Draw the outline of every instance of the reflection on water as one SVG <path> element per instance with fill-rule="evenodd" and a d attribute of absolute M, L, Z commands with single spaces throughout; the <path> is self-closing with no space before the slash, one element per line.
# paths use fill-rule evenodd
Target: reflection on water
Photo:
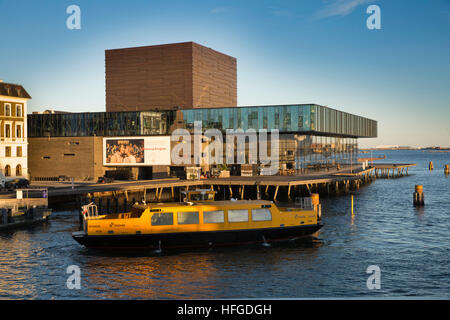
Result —
<path fill-rule="evenodd" d="M 89 284 L 92 298 L 136 299 L 149 298 L 204 298 L 221 291 L 231 275 L 238 276 L 243 276 L 269 269 L 276 269 L 278 264 L 283 264 L 283 252 L 287 250 L 302 250 L 312 259 L 314 259 L 316 249 L 322 244 L 319 240 L 307 242 L 293 242 L 281 245 L 272 245 L 268 248 L 258 245 L 234 248 L 209 249 L 190 251 L 179 251 L 165 252 L 159 255 L 151 252 L 147 253 L 139 251 L 129 253 L 107 254 L 103 252 L 91 250 L 85 250 L 85 254 L 89 261 L 85 264 L 85 269 L 89 272 L 84 276 Z M 267 281 L 267 279 L 259 279 L 259 281 Z"/>
<path fill-rule="evenodd" d="M 76 212 L 55 212 L 51 223 L 0 234 L 0 299 L 102 299 L 205 298 L 362 297 L 395 297 L 414 296 L 449 297 L 450 231 L 450 215 L 449 180 L 440 170 L 428 171 L 428 162 L 432 160 L 437 168 L 449 162 L 448 155 L 406 151 L 387 152 L 388 160 L 399 162 L 417 162 L 417 167 L 410 169 L 412 175 L 399 179 L 379 180 L 354 192 L 354 216 L 351 215 L 351 196 L 321 198 L 324 227 L 317 234 L 317 239 L 307 242 L 294 242 L 266 247 L 259 245 L 186 251 L 164 251 L 160 254 L 145 251 L 105 252 L 85 249 L 76 243 L 69 234 L 79 226 Z M 66 288 L 67 268 L 72 264 L 81 268 L 81 290 L 70 290 Z M 366 286 L 368 265 L 378 265 L 381 269 L 381 290 L 368 290 Z M 415 183 L 424 185 L 425 207 L 414 207 L 412 201 Z"/>

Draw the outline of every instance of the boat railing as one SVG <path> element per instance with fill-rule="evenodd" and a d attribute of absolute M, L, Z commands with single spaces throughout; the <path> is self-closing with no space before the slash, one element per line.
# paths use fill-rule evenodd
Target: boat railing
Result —
<path fill-rule="evenodd" d="M 83 206 L 82 207 L 82 214 L 85 220 L 96 219 L 100 218 L 99 217 L 97 205 L 94 203 L 92 202 L 88 204 Z"/>
<path fill-rule="evenodd" d="M 309 197 L 297 197 L 295 200 L 295 207 L 298 208 L 306 210 L 313 210 L 314 208 L 312 201 L 313 200 Z"/>

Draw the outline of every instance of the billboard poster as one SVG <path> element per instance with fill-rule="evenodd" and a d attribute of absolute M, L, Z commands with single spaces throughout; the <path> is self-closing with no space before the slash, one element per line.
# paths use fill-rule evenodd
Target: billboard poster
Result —
<path fill-rule="evenodd" d="M 134 166 L 157 165 L 170 165 L 170 136 L 165 137 L 123 137 L 103 138 L 103 164 L 106 166 Z"/>

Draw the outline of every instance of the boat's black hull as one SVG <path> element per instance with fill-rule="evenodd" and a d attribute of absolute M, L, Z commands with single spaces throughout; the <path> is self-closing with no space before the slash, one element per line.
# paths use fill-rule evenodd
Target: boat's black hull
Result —
<path fill-rule="evenodd" d="M 286 241 L 294 239 L 307 237 L 319 230 L 324 225 L 319 224 L 315 225 L 305 225 L 290 227 L 255 229 L 202 232 L 176 233 L 123 235 L 99 236 L 73 235 L 73 238 L 82 245 L 91 248 L 148 248 L 152 249 L 203 247 L 221 246 L 254 243 Z"/>

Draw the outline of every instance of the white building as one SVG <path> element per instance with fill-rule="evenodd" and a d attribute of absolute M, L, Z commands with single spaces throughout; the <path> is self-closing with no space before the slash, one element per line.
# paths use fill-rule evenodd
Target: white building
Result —
<path fill-rule="evenodd" d="M 27 146 L 27 101 L 32 98 L 21 85 L 6 83 L 0 80 L 0 169 L 7 178 L 28 178 L 28 166 L 27 157 L 28 153 Z"/>

